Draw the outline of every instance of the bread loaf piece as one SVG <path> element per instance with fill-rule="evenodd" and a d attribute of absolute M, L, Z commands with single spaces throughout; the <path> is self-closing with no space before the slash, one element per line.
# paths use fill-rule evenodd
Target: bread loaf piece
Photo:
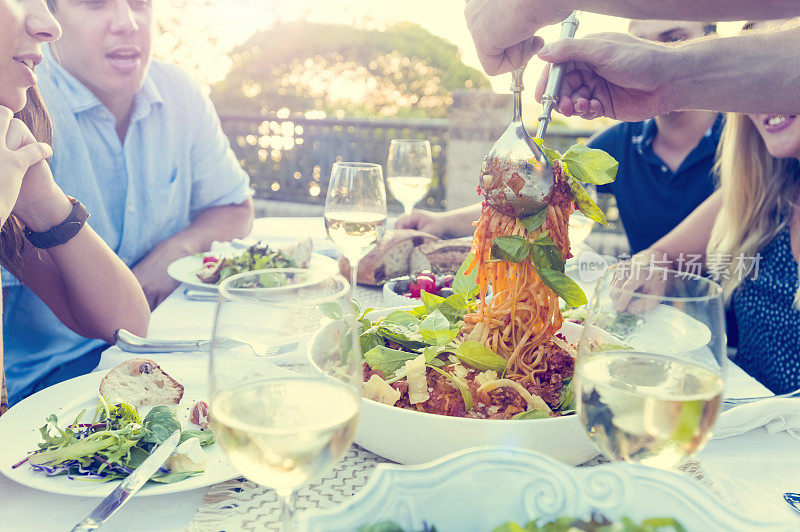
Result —
<path fill-rule="evenodd" d="M 184 387 L 160 368 L 154 361 L 143 358 L 136 358 L 124 362 L 108 372 L 101 382 L 99 392 L 111 402 L 125 402 L 137 408 L 145 406 L 153 406 L 179 404 L 184 392 Z"/>
<path fill-rule="evenodd" d="M 455 274 L 471 250 L 471 243 L 465 239 L 452 239 L 426 243 L 417 247 L 412 251 L 410 259 L 410 273 L 416 273 L 428 270 L 436 274 Z"/>
<path fill-rule="evenodd" d="M 395 277 L 406 275 L 410 273 L 410 255 L 414 248 L 426 243 L 440 241 L 438 237 L 416 230 L 402 229 L 387 232 L 377 247 L 358 262 L 358 283 L 375 286 Z M 342 256 L 339 260 L 340 271 L 348 280 L 350 273 L 350 263 Z"/>

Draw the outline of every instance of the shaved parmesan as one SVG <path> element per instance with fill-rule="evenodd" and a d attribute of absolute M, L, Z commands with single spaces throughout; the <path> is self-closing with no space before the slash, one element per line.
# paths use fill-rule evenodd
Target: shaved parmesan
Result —
<path fill-rule="evenodd" d="M 475 378 L 475 382 L 480 386 L 492 381 L 497 380 L 498 376 L 497 372 L 493 370 L 488 370 L 478 374 Z"/>
<path fill-rule="evenodd" d="M 430 396 L 428 392 L 426 373 L 425 358 L 423 354 L 414 359 L 406 362 L 405 363 L 408 386 L 409 403 L 415 404 L 427 401 Z"/>
<path fill-rule="evenodd" d="M 362 397 L 388 405 L 392 406 L 400 399 L 401 393 L 397 390 L 393 388 L 385 381 L 377 375 L 373 374 L 367 382 L 362 386 Z"/>
<path fill-rule="evenodd" d="M 484 391 L 488 392 L 501 387 L 509 387 L 514 389 L 528 403 L 528 410 L 537 410 L 551 414 L 552 412 L 550 408 L 541 397 L 529 393 L 528 390 L 515 381 L 508 379 L 498 379 L 482 385 L 478 388 L 478 392 Z"/>

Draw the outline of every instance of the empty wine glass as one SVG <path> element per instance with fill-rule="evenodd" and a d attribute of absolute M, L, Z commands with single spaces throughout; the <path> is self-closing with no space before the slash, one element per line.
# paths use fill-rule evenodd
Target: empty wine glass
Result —
<path fill-rule="evenodd" d="M 352 291 L 356 289 L 358 262 L 377 245 L 384 233 L 387 216 L 386 195 L 381 166 L 377 164 L 354 162 L 338 162 L 333 165 L 325 206 L 324 215 L 328 236 L 337 246 L 350 263 L 351 283 Z"/>
<path fill-rule="evenodd" d="M 393 139 L 390 145 L 387 163 L 387 182 L 392 196 L 402 204 L 406 215 L 410 215 L 415 204 L 424 198 L 430 187 L 432 180 L 432 160 L 430 143 L 426 140 L 414 139 Z"/>
<path fill-rule="evenodd" d="M 665 269 L 654 264 L 642 265 L 626 262 L 611 266 L 599 281 L 588 311 L 579 345 L 575 377 L 576 411 L 590 438 L 601 453 L 611 460 L 631 461 L 664 468 L 671 468 L 702 448 L 710 437 L 712 428 L 719 411 L 723 390 L 726 349 L 722 289 L 717 283 L 696 275 Z"/>
<path fill-rule="evenodd" d="M 349 286 L 344 278 L 295 269 L 275 269 L 248 272 L 232 276 L 221 283 L 214 324 L 210 362 L 210 420 L 218 441 L 231 463 L 242 475 L 259 484 L 275 489 L 281 501 L 285 529 L 291 528 L 293 505 L 289 503 L 298 488 L 323 474 L 341 458 L 352 443 L 359 417 L 362 366 L 356 322 L 349 298 Z"/>

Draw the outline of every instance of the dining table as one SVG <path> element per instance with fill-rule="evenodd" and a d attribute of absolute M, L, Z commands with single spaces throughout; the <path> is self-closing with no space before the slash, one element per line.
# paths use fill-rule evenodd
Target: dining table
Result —
<path fill-rule="evenodd" d="M 701 484 L 729 508 L 754 518 L 795 524 L 800 531 L 800 519 L 781 498 L 784 492 L 800 492 L 800 415 L 782 417 L 784 423 L 743 421 L 729 426 L 710 441 L 702 451 L 678 468 L 678 472 Z M 240 477 L 210 486 L 173 494 L 135 497 L 108 521 L 108 530 L 159 531 L 279 530 L 280 518 L 277 497 L 273 491 Z M 34 529 L 45 531 L 69 530 L 98 504 L 99 499 L 49 493 L 21 485 L 0 474 L 0 531 Z M 300 490 L 296 504 L 299 512 L 328 508 L 345 502 L 365 486 L 377 465 L 388 460 L 354 445 L 329 474 Z M 195 300 L 188 297 L 182 285 L 152 312 L 148 339 L 210 339 L 216 302 L 212 300 Z M 256 219 L 250 237 L 261 240 L 311 237 L 316 252 L 333 257 L 337 250 L 327 239 L 322 217 L 266 217 Z M 731 362 L 728 367 L 725 395 L 731 396 L 769 396 L 769 391 Z M 198 371 L 206 371 L 208 352 L 148 354 L 157 363 L 172 361 L 198 362 Z M 354 296 L 365 307 L 386 307 L 380 287 L 357 286 Z M 97 371 L 107 370 L 134 356 L 113 346 L 103 353 Z M 582 465 L 589 467 L 604 461 L 598 457 Z"/>

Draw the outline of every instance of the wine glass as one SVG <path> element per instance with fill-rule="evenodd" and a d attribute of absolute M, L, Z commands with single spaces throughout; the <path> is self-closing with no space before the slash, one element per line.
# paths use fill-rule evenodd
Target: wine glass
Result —
<path fill-rule="evenodd" d="M 575 377 L 576 410 L 582 424 L 598 450 L 608 459 L 635 462 L 667 469 L 676 466 L 687 457 L 703 448 L 709 437 L 720 407 L 723 390 L 726 355 L 726 344 L 722 290 L 718 284 L 697 275 L 665 269 L 652 261 L 648 264 L 626 262 L 612 265 L 599 281 L 588 311 L 579 345 Z"/>
<path fill-rule="evenodd" d="M 415 204 L 424 198 L 430 187 L 432 179 L 432 160 L 430 143 L 426 140 L 412 139 L 395 139 L 391 141 L 387 163 L 387 181 L 391 195 L 402 204 L 406 215 L 410 215 Z"/>
<path fill-rule="evenodd" d="M 284 529 L 290 529 L 293 521 L 293 495 L 299 487 L 323 474 L 344 455 L 353 440 L 359 417 L 362 368 L 356 321 L 349 298 L 349 285 L 342 276 L 317 273 L 299 269 L 275 269 L 247 272 L 230 277 L 221 283 L 214 324 L 210 360 L 210 420 L 218 441 L 231 463 L 242 475 L 259 484 L 275 489 L 281 501 Z"/>
<path fill-rule="evenodd" d="M 377 164 L 354 162 L 336 162 L 333 166 L 326 199 L 324 215 L 328 236 L 337 246 L 350 263 L 351 285 L 352 291 L 356 289 L 358 262 L 377 245 L 384 233 L 387 216 L 386 195 L 381 166 Z"/>

